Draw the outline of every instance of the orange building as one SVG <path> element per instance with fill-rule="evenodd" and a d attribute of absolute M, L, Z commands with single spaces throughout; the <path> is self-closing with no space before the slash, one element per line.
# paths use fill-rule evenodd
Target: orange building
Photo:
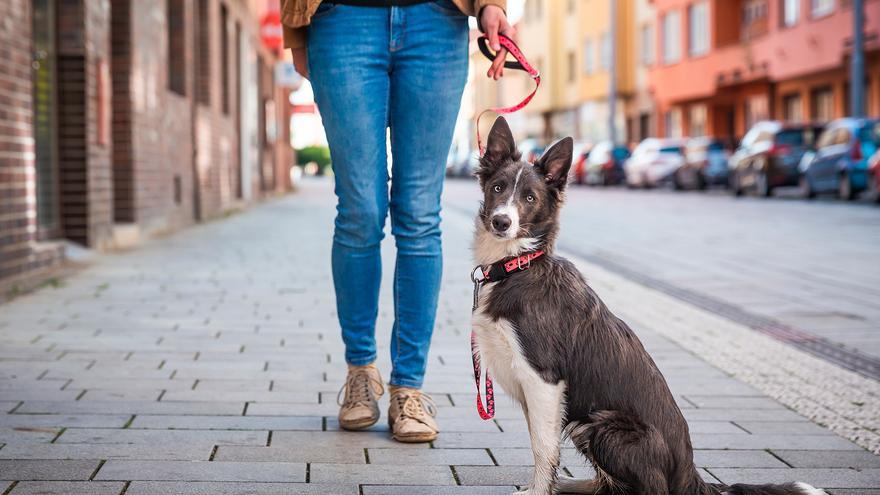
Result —
<path fill-rule="evenodd" d="M 649 72 L 649 85 L 658 105 L 658 131 L 662 136 L 711 135 L 739 139 L 753 123 L 768 118 L 790 121 L 826 121 L 849 114 L 849 76 L 853 30 L 852 0 L 652 0 L 656 11 L 656 62 Z M 866 110 L 869 115 L 880 116 L 880 0 L 865 0 Z"/>

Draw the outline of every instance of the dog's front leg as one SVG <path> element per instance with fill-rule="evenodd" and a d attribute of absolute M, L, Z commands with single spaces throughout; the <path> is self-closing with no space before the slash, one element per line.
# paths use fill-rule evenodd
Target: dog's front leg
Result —
<path fill-rule="evenodd" d="M 553 385 L 540 381 L 524 387 L 525 397 L 523 409 L 528 423 L 531 445 L 535 461 L 533 477 L 529 488 L 517 493 L 525 495 L 550 495 L 554 493 L 560 454 L 561 430 L 565 388 L 563 382 Z"/>

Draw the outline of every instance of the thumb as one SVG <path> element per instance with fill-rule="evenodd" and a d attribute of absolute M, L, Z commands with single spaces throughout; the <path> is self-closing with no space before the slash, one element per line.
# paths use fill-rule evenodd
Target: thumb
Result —
<path fill-rule="evenodd" d="M 497 21 L 488 22 L 488 26 L 486 26 L 486 34 L 488 38 L 490 47 L 493 51 L 498 52 L 501 48 L 499 41 L 498 34 L 498 25 Z"/>

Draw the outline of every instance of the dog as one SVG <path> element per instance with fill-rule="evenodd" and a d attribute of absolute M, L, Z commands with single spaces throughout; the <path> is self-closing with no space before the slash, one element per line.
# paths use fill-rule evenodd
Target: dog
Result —
<path fill-rule="evenodd" d="M 493 266 L 507 266 L 514 273 L 499 281 L 483 280 L 472 317 L 479 356 L 501 387 L 521 405 L 528 426 L 535 463 L 531 484 L 518 494 L 549 495 L 559 492 L 604 495 L 825 495 L 823 491 L 801 482 L 782 485 L 714 485 L 703 482 L 695 466 L 688 426 L 663 376 L 632 330 L 605 306 L 572 263 L 554 253 L 568 172 L 572 162 L 573 142 L 570 136 L 555 143 L 533 164 L 522 161 L 505 118 L 497 118 L 488 136 L 486 149 L 476 173 L 484 197 L 476 220 L 473 250 L 478 265 L 488 274 Z M 596 470 L 595 480 L 580 480 L 557 476 L 561 441 L 566 435 Z"/>

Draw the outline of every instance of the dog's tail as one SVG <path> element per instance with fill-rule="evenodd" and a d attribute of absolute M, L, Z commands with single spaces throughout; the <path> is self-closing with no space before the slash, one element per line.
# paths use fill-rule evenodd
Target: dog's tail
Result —
<path fill-rule="evenodd" d="M 787 484 L 775 485 L 770 484 L 762 485 L 757 485 L 737 484 L 727 487 L 721 487 L 720 491 L 722 495 L 828 495 L 825 491 L 802 482 L 796 482 Z"/>

